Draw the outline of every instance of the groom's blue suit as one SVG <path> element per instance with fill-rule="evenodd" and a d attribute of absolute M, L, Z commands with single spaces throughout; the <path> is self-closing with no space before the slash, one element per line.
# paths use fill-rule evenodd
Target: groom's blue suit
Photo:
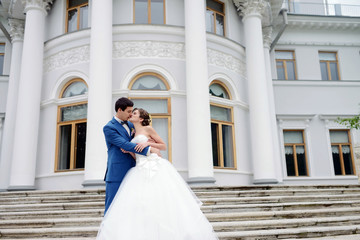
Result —
<path fill-rule="evenodd" d="M 109 207 L 124 177 L 130 168 L 135 167 L 135 161 L 131 155 L 126 153 L 123 153 L 120 148 L 130 152 L 146 155 L 150 147 L 143 148 L 145 149 L 141 152 L 137 152 L 133 149 L 137 144 L 130 142 L 132 138 L 131 131 L 134 127 L 132 123 L 128 121 L 128 125 L 130 130 L 130 136 L 126 129 L 114 118 L 104 126 L 103 130 L 105 137 L 108 153 L 107 169 L 105 175 L 106 187 L 105 214 Z"/>

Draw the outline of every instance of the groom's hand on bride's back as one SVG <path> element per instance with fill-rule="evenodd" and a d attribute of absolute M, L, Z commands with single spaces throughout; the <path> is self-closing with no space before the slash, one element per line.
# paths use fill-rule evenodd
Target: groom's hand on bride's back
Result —
<path fill-rule="evenodd" d="M 154 153 L 158 155 L 159 157 L 163 157 L 162 156 L 159 149 L 152 147 L 151 146 L 150 153 Z"/>

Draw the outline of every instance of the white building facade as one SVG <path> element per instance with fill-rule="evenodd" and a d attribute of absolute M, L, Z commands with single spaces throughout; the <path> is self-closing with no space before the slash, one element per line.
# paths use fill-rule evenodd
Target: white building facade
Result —
<path fill-rule="evenodd" d="M 261 184 L 357 184 L 360 164 L 360 132 L 337 123 L 338 118 L 359 115 L 360 91 L 360 6 L 353 6 L 354 12 L 347 11 L 349 4 L 325 4 L 321 1 L 239 0 L 31 0 L 22 1 L 1 0 L 1 17 L 0 56 L 2 71 L 0 79 L 0 191 L 47 189 L 75 189 L 104 186 L 103 179 L 106 167 L 107 153 L 102 127 L 114 116 L 114 102 L 122 96 L 133 100 L 136 107 L 143 107 L 151 113 L 153 126 L 168 145 L 168 149 L 163 154 L 190 184 L 242 185 Z"/>

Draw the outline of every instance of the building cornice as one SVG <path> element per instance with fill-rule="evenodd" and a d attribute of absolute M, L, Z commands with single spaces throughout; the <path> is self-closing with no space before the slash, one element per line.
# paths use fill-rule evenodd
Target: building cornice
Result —
<path fill-rule="evenodd" d="M 335 88 L 342 87 L 360 87 L 360 81 L 345 81 L 341 80 L 337 81 L 332 81 L 314 80 L 273 80 L 273 85 L 276 86 L 300 86 L 309 87 L 307 86 L 316 87 L 337 87 Z"/>
<path fill-rule="evenodd" d="M 328 41 L 324 42 L 310 41 L 299 41 L 281 40 L 283 41 L 279 41 L 276 46 L 278 47 L 282 45 L 287 45 L 306 46 L 325 46 L 344 47 L 360 47 L 360 41 L 356 42 L 353 41 L 349 42 L 338 42 Z"/>
<path fill-rule="evenodd" d="M 325 30 L 356 30 L 360 29 L 360 18 L 350 17 L 328 16 L 316 16 L 308 15 L 288 14 L 288 28 L 298 29 Z"/>

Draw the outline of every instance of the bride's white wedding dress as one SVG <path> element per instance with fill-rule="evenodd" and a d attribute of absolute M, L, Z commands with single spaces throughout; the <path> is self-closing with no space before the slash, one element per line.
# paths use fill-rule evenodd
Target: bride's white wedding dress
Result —
<path fill-rule="evenodd" d="M 148 157 L 136 154 L 136 166 L 129 170 L 122 183 L 101 224 L 98 234 L 97 239 L 102 240 L 213 240 L 218 239 L 212 227 L 200 209 L 201 203 L 172 165 L 171 163 L 155 154 L 152 154 Z M 149 139 L 144 135 L 138 135 L 131 141 L 136 143 L 145 142 Z"/>

